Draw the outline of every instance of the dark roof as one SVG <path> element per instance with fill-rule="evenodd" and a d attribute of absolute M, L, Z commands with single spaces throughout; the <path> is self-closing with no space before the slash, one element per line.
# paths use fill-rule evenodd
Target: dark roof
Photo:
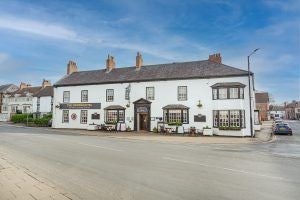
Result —
<path fill-rule="evenodd" d="M 136 67 L 132 67 L 116 68 L 107 73 L 105 69 L 99 70 L 87 71 L 83 71 L 75 72 L 69 75 L 64 77 L 53 86 L 87 85 L 94 84 L 124 83 L 129 82 L 149 81 L 160 80 L 170 80 L 189 79 L 202 78 L 223 77 L 240 76 L 244 76 L 249 75 L 247 71 L 225 65 L 205 60 L 203 61 L 197 61 L 177 63 L 162 64 L 142 66 L 139 70 L 136 70 Z"/>
<path fill-rule="evenodd" d="M 123 110 L 126 108 L 119 105 L 112 105 L 104 108 L 106 110 Z"/>
<path fill-rule="evenodd" d="M 5 93 L 7 89 L 8 89 L 12 86 L 14 85 L 12 84 L 6 84 L 4 85 L 0 85 L 0 93 Z"/>
<path fill-rule="evenodd" d="M 22 97 L 24 97 L 29 93 L 33 94 L 33 95 L 42 89 L 42 87 L 28 87 L 26 88 L 20 89 L 12 93 L 11 92 L 11 96 L 15 96 L 13 95 L 18 94 Z"/>
<path fill-rule="evenodd" d="M 222 83 L 217 83 L 211 86 L 212 87 L 245 87 L 245 85 L 241 83 L 237 82 L 226 82 Z"/>
<path fill-rule="evenodd" d="M 33 95 L 36 97 L 42 97 L 49 96 L 53 97 L 53 86 L 46 86 L 46 87 L 42 89 Z"/>
<path fill-rule="evenodd" d="M 258 103 L 269 103 L 269 97 L 267 92 L 263 92 L 261 93 L 255 93 L 255 102 Z"/>
<path fill-rule="evenodd" d="M 190 108 L 181 104 L 170 104 L 168 105 L 163 107 L 163 109 L 187 109 Z"/>
<path fill-rule="evenodd" d="M 294 101 L 296 100 L 292 101 L 292 102 L 287 104 L 286 107 L 287 108 L 295 108 L 299 106 L 300 105 L 300 101 Z"/>
<path fill-rule="evenodd" d="M 284 111 L 285 110 L 284 106 L 274 105 L 270 105 L 269 107 L 269 111 Z"/>

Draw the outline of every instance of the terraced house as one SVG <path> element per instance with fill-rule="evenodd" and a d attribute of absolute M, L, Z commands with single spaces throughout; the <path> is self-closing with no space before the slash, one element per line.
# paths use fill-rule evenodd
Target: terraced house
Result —
<path fill-rule="evenodd" d="M 149 65 L 144 65 L 142 55 L 138 53 L 135 60 L 136 64 L 131 67 L 116 67 L 115 59 L 111 56 L 106 59 L 106 68 L 89 71 L 79 71 L 75 62 L 70 61 L 67 67 L 67 75 L 57 82 L 54 86 L 53 128 L 70 128 L 87 129 L 90 124 L 111 124 L 120 123 L 137 131 L 150 131 L 161 126 L 171 126 L 175 123 L 186 129 L 194 127 L 198 130 L 208 127 L 213 129 L 213 133 L 217 135 L 244 136 L 250 136 L 250 111 L 248 85 L 248 71 L 236 68 L 223 64 L 221 54 L 210 55 L 208 60 Z M 254 98 L 253 81 L 250 81 L 251 94 Z M 252 99 L 252 108 L 256 108 Z"/>

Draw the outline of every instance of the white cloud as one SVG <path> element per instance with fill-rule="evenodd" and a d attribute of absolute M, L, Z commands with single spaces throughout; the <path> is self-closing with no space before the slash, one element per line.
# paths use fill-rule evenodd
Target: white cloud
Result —
<path fill-rule="evenodd" d="M 79 42 L 84 42 L 84 40 L 78 36 L 76 32 L 61 25 L 44 22 L 35 20 L 23 19 L 15 17 L 9 16 L 0 16 L 0 28 L 6 29 L 28 33 L 52 38 L 57 39 L 69 40 Z"/>

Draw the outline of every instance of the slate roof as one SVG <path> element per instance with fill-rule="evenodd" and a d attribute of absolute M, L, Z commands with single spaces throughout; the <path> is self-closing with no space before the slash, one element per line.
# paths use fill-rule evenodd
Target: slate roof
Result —
<path fill-rule="evenodd" d="M 285 111 L 285 110 L 284 106 L 276 105 L 270 105 L 269 107 L 269 111 Z"/>
<path fill-rule="evenodd" d="M 18 94 L 22 97 L 27 97 L 25 96 L 29 93 L 34 94 L 41 90 L 42 89 L 41 85 L 40 87 L 29 87 L 21 89 L 18 90 L 12 93 L 11 92 L 11 96 L 15 96 L 13 95 Z"/>
<path fill-rule="evenodd" d="M 0 85 L 0 93 L 2 93 L 6 92 L 6 90 L 10 87 L 14 85 L 12 84 L 6 84 L 4 85 Z"/>
<path fill-rule="evenodd" d="M 248 75 L 248 71 L 243 70 L 225 65 L 206 60 L 198 61 L 175 63 L 164 64 L 150 65 L 142 66 L 140 70 L 136 70 L 136 66 L 132 67 L 116 68 L 107 73 L 105 69 L 99 70 L 87 71 L 83 71 L 75 72 L 70 75 L 64 77 L 60 80 L 53 86 L 57 87 L 61 86 L 84 85 L 100 84 L 119 83 L 132 82 L 166 80 L 176 80 L 202 78 L 225 77 L 240 76 L 244 76 Z"/>
<path fill-rule="evenodd" d="M 125 108 L 125 107 L 118 105 L 113 105 L 109 106 L 103 109 L 108 110 L 124 110 Z"/>
<path fill-rule="evenodd" d="M 53 86 L 46 86 L 46 87 L 42 89 L 33 95 L 33 96 L 38 97 L 44 97 L 49 96 L 53 97 Z"/>
<path fill-rule="evenodd" d="M 263 92 L 261 93 L 255 93 L 255 99 L 256 103 L 269 103 L 269 97 L 267 92 Z"/>
<path fill-rule="evenodd" d="M 168 105 L 163 107 L 163 109 L 188 109 L 190 108 L 181 104 L 170 104 Z"/>

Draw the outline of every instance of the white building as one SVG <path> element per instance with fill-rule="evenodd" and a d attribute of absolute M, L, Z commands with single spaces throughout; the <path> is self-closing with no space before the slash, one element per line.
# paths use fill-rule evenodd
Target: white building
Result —
<path fill-rule="evenodd" d="M 114 58 L 109 56 L 106 62 L 106 69 L 89 71 L 77 71 L 76 63 L 69 61 L 67 75 L 57 82 L 54 86 L 54 99 L 53 128 L 68 128 L 87 129 L 89 124 L 108 124 L 118 122 L 125 123 L 127 127 L 137 131 L 149 131 L 163 123 L 170 125 L 177 122 L 181 122 L 184 128 L 196 127 L 200 131 L 207 126 L 213 128 L 214 134 L 220 135 L 243 136 L 251 136 L 248 84 L 248 72 L 222 64 L 220 54 L 210 55 L 208 60 L 189 62 L 152 65 L 143 65 L 142 56 L 138 53 L 136 60 L 136 67 L 116 68 Z M 251 92 L 253 97 L 253 88 L 251 84 Z M 251 108 L 255 108 L 253 101 Z"/>
<path fill-rule="evenodd" d="M 53 86 L 46 86 L 43 88 L 38 92 L 33 95 L 33 113 L 35 113 L 38 117 L 43 116 L 43 115 L 52 113 L 53 109 Z"/>
<path fill-rule="evenodd" d="M 5 85 L 0 85 L 0 121 L 7 121 L 9 117 L 8 118 L 8 114 L 6 113 L 8 109 L 8 107 L 3 102 L 4 96 L 14 92 L 18 90 L 18 87 L 16 85 L 12 84 L 7 84 Z M 3 112 L 4 110 L 4 114 Z"/>
<path fill-rule="evenodd" d="M 42 86 L 35 87 L 31 87 L 31 85 L 30 84 L 22 83 L 20 85 L 20 89 L 12 93 L 4 95 L 3 102 L 3 107 L 5 107 L 5 111 L 1 111 L 8 114 L 9 118 L 9 120 L 11 116 L 15 114 L 28 113 L 33 113 L 34 110 L 33 105 L 34 94 L 35 94 L 41 91 L 47 86 L 49 86 L 50 82 L 46 80 L 43 80 Z"/>
<path fill-rule="evenodd" d="M 270 105 L 269 108 L 269 115 L 271 119 L 278 118 L 285 119 L 285 110 L 284 106 L 278 105 Z"/>

